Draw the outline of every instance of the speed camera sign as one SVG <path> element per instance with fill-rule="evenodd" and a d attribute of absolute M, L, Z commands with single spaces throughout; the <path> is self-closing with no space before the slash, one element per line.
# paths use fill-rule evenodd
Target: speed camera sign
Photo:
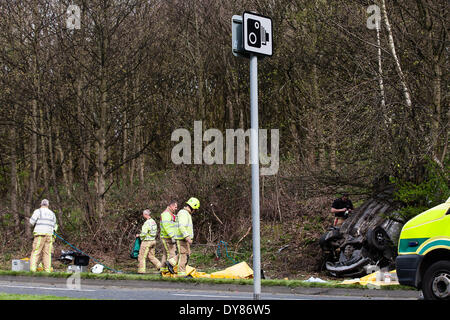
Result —
<path fill-rule="evenodd" d="M 253 13 L 247 12 L 243 12 L 243 49 L 248 53 L 252 53 L 257 55 L 268 56 L 272 56 L 273 44 L 272 22 L 271 18 L 260 15 Z"/>
<path fill-rule="evenodd" d="M 232 51 L 234 56 L 249 58 L 250 62 L 250 120 L 252 133 L 250 136 L 250 148 L 252 188 L 252 204 L 251 208 L 252 214 L 253 265 L 255 277 L 253 282 L 254 288 L 254 300 L 259 300 L 261 291 L 260 223 L 259 176 L 259 145 L 258 134 L 253 134 L 258 132 L 258 59 L 268 56 L 272 56 L 273 46 L 273 40 L 272 21 L 270 18 L 250 12 L 244 12 L 242 17 L 234 15 L 232 18 Z"/>

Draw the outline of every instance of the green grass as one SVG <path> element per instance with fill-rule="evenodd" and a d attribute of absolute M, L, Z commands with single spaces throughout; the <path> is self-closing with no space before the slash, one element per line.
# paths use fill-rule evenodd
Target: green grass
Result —
<path fill-rule="evenodd" d="M 183 282 L 190 283 L 221 284 L 253 285 L 253 279 L 219 279 L 197 278 L 188 279 L 184 278 L 174 278 L 168 277 L 164 278 L 157 274 L 147 274 L 143 275 L 137 274 L 124 274 L 104 273 L 100 274 L 86 273 L 81 273 L 80 276 L 83 279 L 119 280 L 130 280 L 153 281 Z M 304 287 L 331 288 L 364 289 L 371 290 L 367 287 L 359 284 L 341 284 L 340 280 L 329 281 L 325 283 L 309 282 L 303 280 L 265 279 L 261 279 L 261 286 L 277 286 L 293 288 Z M 18 271 L 8 271 L 0 270 L 0 275 L 19 276 L 49 277 L 60 278 L 67 278 L 71 276 L 71 273 L 61 272 L 55 272 L 51 273 L 39 272 L 34 273 Z M 395 286 L 382 286 L 381 290 L 416 290 L 413 288 L 396 284 Z"/>
<path fill-rule="evenodd" d="M 0 300 L 91 300 L 93 299 L 79 298 L 61 297 L 57 296 L 47 295 L 38 295 L 18 294 L 12 294 L 0 293 Z"/>

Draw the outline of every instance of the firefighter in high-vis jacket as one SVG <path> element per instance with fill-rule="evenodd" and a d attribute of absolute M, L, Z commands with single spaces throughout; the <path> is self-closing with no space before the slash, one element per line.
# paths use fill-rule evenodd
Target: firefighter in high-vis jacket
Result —
<path fill-rule="evenodd" d="M 174 238 L 177 227 L 176 226 L 176 212 L 178 205 L 176 201 L 172 201 L 164 211 L 161 215 L 160 226 L 160 239 L 163 246 L 163 255 L 161 259 L 161 267 L 160 269 L 161 273 L 168 272 L 168 267 L 167 269 L 166 262 L 170 259 L 176 259 L 176 241 Z"/>
<path fill-rule="evenodd" d="M 30 262 L 30 272 L 36 272 L 38 263 L 42 255 L 42 259 L 45 272 L 51 272 L 51 264 L 52 248 L 54 239 L 53 234 L 58 229 L 56 217 L 53 211 L 49 209 L 49 200 L 43 199 L 41 202 L 41 207 L 35 210 L 28 222 L 34 227 L 33 233 L 34 237 Z"/>
<path fill-rule="evenodd" d="M 138 273 L 146 273 L 146 261 L 148 256 L 150 261 L 158 270 L 161 268 L 161 264 L 159 260 L 155 256 L 156 241 L 157 231 L 157 225 L 155 221 L 151 218 L 150 214 L 152 213 L 147 209 L 143 211 L 143 216 L 146 220 L 141 229 L 141 233 L 135 236 L 138 237 L 142 240 L 138 258 Z"/>
<path fill-rule="evenodd" d="M 175 238 L 177 242 L 178 256 L 176 261 L 174 258 L 168 260 L 166 264 L 168 268 L 171 273 L 175 273 L 173 268 L 176 264 L 178 266 L 177 275 L 178 277 L 182 277 L 186 276 L 186 268 L 191 252 L 190 247 L 193 242 L 194 233 L 193 230 L 192 213 L 199 209 L 200 203 L 197 198 L 192 197 L 186 202 L 186 206 L 178 212 L 176 220 L 177 230 L 174 238 Z"/>

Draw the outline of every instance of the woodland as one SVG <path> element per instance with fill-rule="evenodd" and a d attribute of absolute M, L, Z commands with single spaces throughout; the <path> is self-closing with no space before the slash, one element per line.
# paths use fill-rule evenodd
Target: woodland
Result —
<path fill-rule="evenodd" d="M 259 124 L 262 129 L 279 129 L 279 170 L 275 175 L 261 176 L 261 216 L 263 245 L 296 243 L 296 257 L 317 255 L 317 239 L 333 220 L 330 210 L 332 200 L 346 190 L 357 205 L 384 186 L 393 184 L 399 189 L 396 199 L 403 207 L 426 207 L 445 201 L 449 195 L 449 37 L 449 2 L 444 0 L 133 0 L 0 0 L 0 253 L 31 249 L 32 229 L 27 220 L 43 198 L 50 199 L 50 207 L 57 215 L 60 233 L 75 243 L 113 259 L 127 255 L 135 233 L 142 223 L 141 211 L 149 207 L 157 221 L 171 199 L 182 203 L 193 195 L 201 201 L 201 208 L 194 220 L 195 243 L 215 245 L 221 239 L 232 244 L 235 252 L 251 244 L 251 173 L 249 164 L 174 164 L 171 158 L 173 131 L 181 127 L 193 132 L 194 121 L 202 121 L 204 128 L 247 130 L 250 126 L 249 60 L 233 56 L 231 48 L 231 16 L 251 11 L 273 18 L 274 54 L 258 61 L 259 91 Z M 67 9 L 72 4 L 80 8 L 80 28 L 67 28 Z M 308 268 L 308 259 L 302 259 L 297 268 Z"/>

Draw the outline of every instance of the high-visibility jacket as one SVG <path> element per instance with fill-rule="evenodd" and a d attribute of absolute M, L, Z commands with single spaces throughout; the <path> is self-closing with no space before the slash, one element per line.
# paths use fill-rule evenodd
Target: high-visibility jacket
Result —
<path fill-rule="evenodd" d="M 176 226 L 176 215 L 175 215 L 167 209 L 161 214 L 160 229 L 160 237 L 163 238 L 170 239 L 168 238 L 174 238 L 177 227 Z"/>
<path fill-rule="evenodd" d="M 174 238 L 178 240 L 181 240 L 187 238 L 185 237 L 190 237 L 192 240 L 194 236 L 193 228 L 193 224 L 191 215 L 187 210 L 183 209 L 178 212 L 176 220 L 177 227 L 177 231 L 175 236 Z"/>
<path fill-rule="evenodd" d="M 53 232 L 58 230 L 56 217 L 53 211 L 47 208 L 44 207 L 37 209 L 33 212 L 32 216 L 29 221 L 31 225 L 35 226 L 33 232 L 34 235 L 53 235 Z"/>
<path fill-rule="evenodd" d="M 150 218 L 146 220 L 146 221 L 143 225 L 139 236 L 142 241 L 151 241 L 155 240 L 157 233 L 157 225 L 155 221 L 151 218 Z"/>

